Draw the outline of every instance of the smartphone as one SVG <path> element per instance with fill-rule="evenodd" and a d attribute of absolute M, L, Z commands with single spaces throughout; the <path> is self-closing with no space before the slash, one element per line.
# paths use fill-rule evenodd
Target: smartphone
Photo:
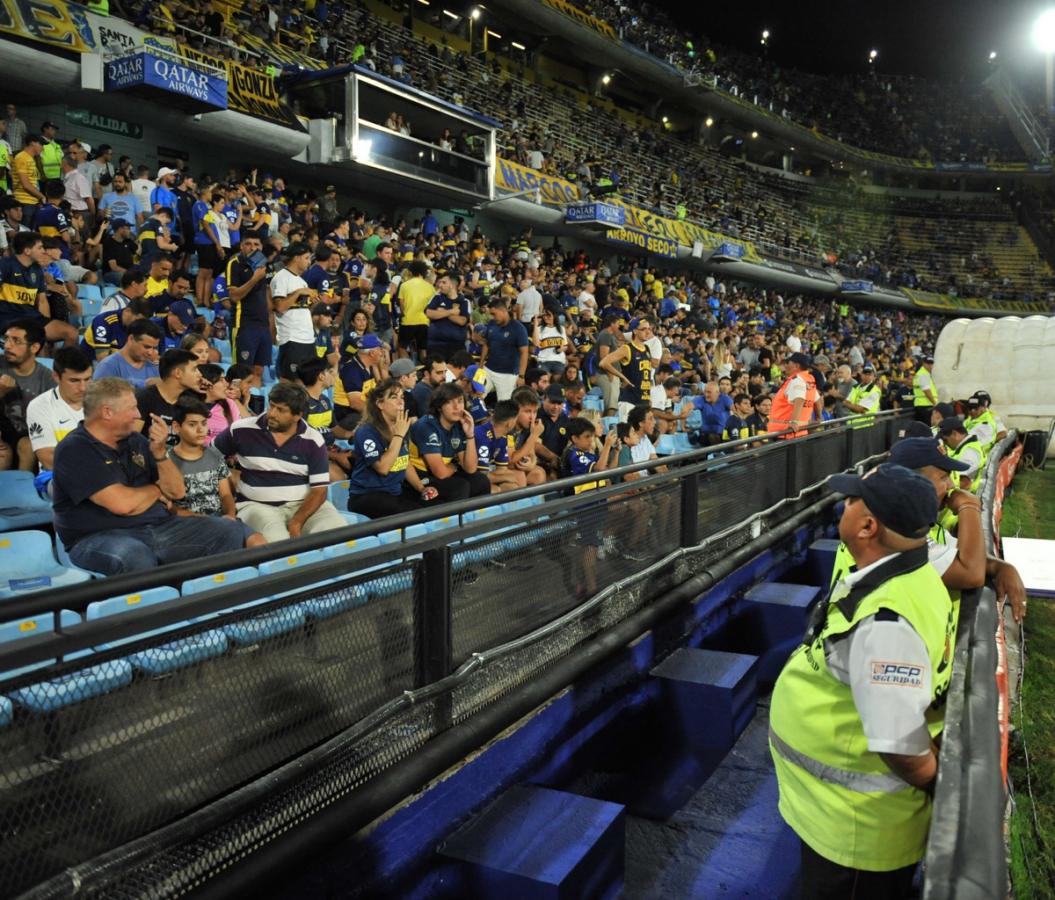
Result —
<path fill-rule="evenodd" d="M 262 253 L 264 252 L 258 250 L 251 255 L 247 260 L 254 270 L 262 268 L 267 265 L 267 257 Z"/>

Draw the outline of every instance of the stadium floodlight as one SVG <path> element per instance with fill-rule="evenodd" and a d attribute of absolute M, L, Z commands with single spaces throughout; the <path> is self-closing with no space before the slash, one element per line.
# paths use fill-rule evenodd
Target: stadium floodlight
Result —
<path fill-rule="evenodd" d="M 479 7 L 474 7 L 471 11 L 470 16 L 474 21 L 480 19 L 481 11 Z"/>
<path fill-rule="evenodd" d="M 714 123 L 714 121 L 712 117 L 708 116 L 705 121 L 705 126 L 708 128 L 712 127 Z"/>
<path fill-rule="evenodd" d="M 494 30 L 487 29 L 487 34 L 491 37 L 498 40 L 502 39 L 502 35 L 493 31 Z"/>
<path fill-rule="evenodd" d="M 878 51 L 874 48 L 869 51 L 868 60 L 869 64 L 873 64 L 878 56 Z"/>
<path fill-rule="evenodd" d="M 515 41 L 511 42 L 511 46 L 516 49 L 523 51 L 526 50 L 525 45 Z"/>
<path fill-rule="evenodd" d="M 456 20 L 460 18 L 458 14 L 446 9 L 443 10 L 444 15 Z"/>
<path fill-rule="evenodd" d="M 770 32 L 768 29 L 764 29 L 761 34 L 761 40 L 760 42 L 763 46 L 767 46 L 770 36 Z"/>
<path fill-rule="evenodd" d="M 416 0 L 423 5 L 428 6 L 430 5 L 430 0 Z"/>
<path fill-rule="evenodd" d="M 759 135 L 760 134 L 756 131 L 752 131 L 751 134 L 751 138 L 754 139 L 758 139 Z"/>
<path fill-rule="evenodd" d="M 988 58 L 990 62 L 995 61 L 997 57 L 997 51 L 993 50 L 989 52 Z"/>
<path fill-rule="evenodd" d="M 663 117 L 662 115 L 662 121 L 665 125 L 666 124 L 670 121 L 669 120 L 668 116 L 664 115 Z"/>
<path fill-rule="evenodd" d="M 611 82 L 612 76 L 606 73 L 602 77 L 602 84 L 607 85 Z"/>
<path fill-rule="evenodd" d="M 1039 50 L 1047 54 L 1055 53 L 1055 8 L 1043 11 L 1034 24 L 1032 35 L 1034 43 Z"/>

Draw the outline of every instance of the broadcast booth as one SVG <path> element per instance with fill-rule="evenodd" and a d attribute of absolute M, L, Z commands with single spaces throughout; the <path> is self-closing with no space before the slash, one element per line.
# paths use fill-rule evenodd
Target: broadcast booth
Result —
<path fill-rule="evenodd" d="M 432 188 L 448 192 L 454 190 L 475 202 L 487 202 L 495 198 L 496 129 L 501 126 L 499 122 L 358 66 L 344 66 L 322 72 L 304 72 L 287 78 L 288 93 L 299 113 L 309 119 L 312 138 L 308 161 L 323 164 L 335 163 L 368 168 L 381 177 L 412 178 Z M 464 133 L 470 150 L 468 154 L 440 148 L 438 141 L 446 128 L 454 138 Z M 394 113 L 412 126 L 412 134 L 404 134 L 386 124 Z"/>

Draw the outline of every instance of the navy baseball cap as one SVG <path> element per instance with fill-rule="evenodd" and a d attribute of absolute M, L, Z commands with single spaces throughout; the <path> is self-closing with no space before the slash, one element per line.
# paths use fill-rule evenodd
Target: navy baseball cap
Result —
<path fill-rule="evenodd" d="M 806 354 L 799 352 L 795 352 L 788 357 L 788 361 L 796 364 L 803 368 L 809 367 L 811 363 L 811 358 Z"/>
<path fill-rule="evenodd" d="M 931 482 L 923 476 L 903 466 L 890 463 L 883 463 L 863 476 L 840 474 L 828 478 L 828 486 L 834 491 L 849 497 L 860 497 L 875 517 L 884 527 L 906 538 L 924 538 L 936 520 L 938 512 L 937 498 Z"/>
<path fill-rule="evenodd" d="M 971 467 L 967 464 L 953 459 L 943 452 L 939 440 L 932 437 L 909 437 L 896 443 L 891 450 L 888 462 L 910 469 L 917 470 L 927 466 L 933 466 L 948 472 L 955 471 L 959 472 L 966 471 Z"/>
<path fill-rule="evenodd" d="M 377 349 L 382 347 L 382 343 L 378 336 L 371 333 L 369 333 L 364 335 L 359 339 L 358 346 L 360 350 L 368 350 Z"/>
<path fill-rule="evenodd" d="M 563 402 L 564 398 L 564 391 L 559 385 L 550 385 L 544 393 L 544 399 L 554 402 Z"/>
<path fill-rule="evenodd" d="M 177 316 L 182 323 L 187 326 L 191 325 L 195 320 L 197 316 L 196 309 L 189 301 L 183 300 L 177 300 L 172 302 L 169 308 L 169 312 L 173 315 Z"/>
<path fill-rule="evenodd" d="M 962 432 L 966 433 L 966 428 L 963 419 L 957 416 L 950 416 L 942 419 L 938 427 L 938 434 L 942 436 L 946 436 L 955 432 Z"/>
<path fill-rule="evenodd" d="M 111 224 L 112 230 L 116 230 L 123 227 L 131 227 L 131 223 L 125 219 L 120 218 L 112 220 Z"/>
<path fill-rule="evenodd" d="M 953 405 L 949 403 L 939 403 L 933 408 L 940 413 L 942 419 L 955 417 L 955 409 Z"/>

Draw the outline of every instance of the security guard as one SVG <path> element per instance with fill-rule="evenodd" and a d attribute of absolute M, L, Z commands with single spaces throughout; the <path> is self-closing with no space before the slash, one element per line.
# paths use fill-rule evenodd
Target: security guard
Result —
<path fill-rule="evenodd" d="M 939 425 L 938 434 L 948 449 L 948 455 L 952 458 L 966 463 L 968 467 L 960 475 L 958 486 L 973 493 L 977 493 L 985 467 L 987 452 L 977 435 L 969 434 L 963 419 L 956 417 L 947 417 Z"/>
<path fill-rule="evenodd" d="M 977 437 L 986 455 L 997 442 L 1007 436 L 1007 431 L 988 408 L 988 393 L 978 391 L 966 401 L 968 413 L 963 422 L 969 435 Z"/>
<path fill-rule="evenodd" d="M 938 574 L 928 562 L 926 536 L 938 513 L 934 489 L 922 475 L 886 462 L 863 477 L 840 474 L 829 479 L 832 489 L 848 496 L 838 530 L 858 567 L 835 585 L 826 599 L 815 608 L 804 641 L 790 657 L 776 684 L 771 702 L 770 747 L 777 773 L 782 817 L 801 838 L 800 890 L 803 898 L 856 896 L 900 898 L 909 896 L 915 867 L 925 850 L 938 759 L 933 739 L 941 727 L 927 711 L 946 691 L 952 674 L 951 602 Z"/>
<path fill-rule="evenodd" d="M 916 420 L 929 424 L 932 409 L 938 402 L 937 390 L 932 377 L 934 362 L 933 356 L 923 356 L 912 380 L 913 406 Z"/>
<path fill-rule="evenodd" d="M 866 365 L 861 369 L 861 379 L 852 389 L 842 405 L 855 415 L 851 427 L 861 428 L 870 426 L 874 420 L 874 413 L 879 411 L 882 392 L 876 382 L 874 366 Z"/>
<path fill-rule="evenodd" d="M 794 352 L 788 358 L 788 373 L 785 380 L 774 396 L 767 426 L 769 433 L 779 433 L 794 427 L 798 428 L 808 423 L 816 403 L 818 394 L 815 379 L 810 370 L 811 361 L 809 356 L 800 352 Z M 807 431 L 797 431 L 789 437 L 798 437 L 806 435 Z"/>
<path fill-rule="evenodd" d="M 56 180 L 62 178 L 61 164 L 64 153 L 62 147 L 55 139 L 59 127 L 50 121 L 45 121 L 41 127 L 41 133 L 44 139 L 39 159 L 39 163 L 45 180 Z"/>

